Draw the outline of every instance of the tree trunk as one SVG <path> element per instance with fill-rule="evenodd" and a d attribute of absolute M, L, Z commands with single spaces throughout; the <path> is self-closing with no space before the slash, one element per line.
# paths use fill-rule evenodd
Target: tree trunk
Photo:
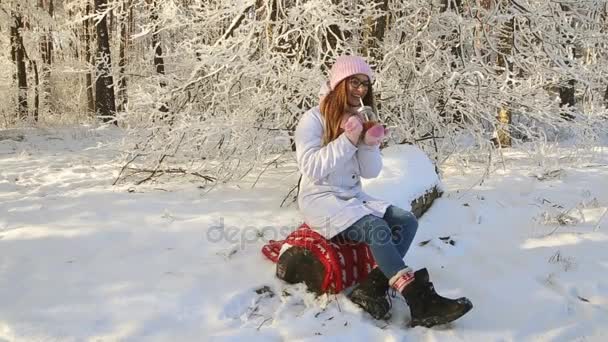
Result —
<path fill-rule="evenodd" d="M 50 66 L 52 63 L 53 49 L 54 51 L 51 32 L 50 31 L 47 37 L 47 64 Z M 53 18 L 54 16 L 54 4 L 53 0 L 49 0 L 49 5 L 48 12 L 50 17 Z"/>
<path fill-rule="evenodd" d="M 165 76 L 165 70 L 163 54 L 159 33 L 158 33 L 156 24 L 154 26 L 152 37 L 152 45 L 154 52 L 154 64 L 157 75 Z M 157 2 L 158 1 L 154 0 L 152 4 L 153 8 L 152 9 L 151 16 L 152 22 L 157 23 L 158 17 L 158 13 Z M 160 112 L 165 113 L 169 111 L 167 104 L 163 103 L 159 109 Z M 165 88 L 166 84 L 162 78 L 159 84 L 161 88 Z M 163 115 L 163 119 L 166 119 L 166 115 L 167 114 Z"/>
<path fill-rule="evenodd" d="M 492 13 L 492 7 L 495 0 L 476 0 L 480 2 L 479 3 L 480 10 L 477 11 L 474 17 L 476 19 L 474 41 L 474 50 L 477 57 L 479 59 L 485 63 L 490 63 L 491 56 L 486 45 L 484 45 L 486 38 L 484 31 L 489 27 L 484 17 Z"/>
<path fill-rule="evenodd" d="M 40 109 L 40 98 L 39 94 L 40 92 L 39 90 L 41 85 L 40 84 L 38 69 L 38 67 L 36 61 L 31 61 L 31 65 L 34 72 L 34 79 L 35 83 L 34 92 L 34 102 L 33 117 L 35 122 L 38 122 L 38 120 Z"/>
<path fill-rule="evenodd" d="M 608 27 L 608 4 L 606 4 L 603 11 L 601 11 L 600 18 L 601 28 L 600 33 L 605 35 Z M 606 86 L 603 96 L 604 104 L 604 108 L 608 110 L 608 86 Z M 599 44 L 596 44 L 596 47 L 599 48 Z"/>
<path fill-rule="evenodd" d="M 451 11 L 455 11 L 459 14 L 462 14 L 463 10 L 463 1 L 461 0 L 441 0 L 441 10 L 442 12 Z"/>
<path fill-rule="evenodd" d="M 575 90 L 576 80 L 572 79 L 568 79 L 568 80 L 562 83 L 559 87 L 560 103 L 560 107 L 572 108 L 576 105 L 575 94 Z M 576 52 L 573 40 L 575 38 L 568 34 L 566 41 L 562 46 L 565 49 L 572 55 L 572 58 L 576 58 Z M 570 121 L 574 119 L 574 117 L 571 113 L 562 112 L 561 117 L 566 120 Z M 560 4 L 560 8 L 565 12 L 570 12 L 571 10 L 569 6 L 564 4 Z M 570 66 L 571 64 L 570 58 L 566 58 L 563 63 L 567 66 Z M 570 23 L 572 27 L 576 27 L 574 21 Z"/>
<path fill-rule="evenodd" d="M 165 68 L 164 63 L 163 52 L 160 40 L 159 34 L 155 31 L 152 36 L 152 44 L 154 51 L 154 64 L 156 73 L 160 75 L 165 75 Z M 166 84 L 165 81 L 160 81 L 160 86 L 165 88 Z"/>
<path fill-rule="evenodd" d="M 441 12 L 451 11 L 457 13 L 460 17 L 463 13 L 463 5 L 462 0 L 442 0 L 441 5 Z M 460 46 L 460 42 L 456 43 L 451 45 L 450 49 L 451 53 L 454 57 L 454 59 L 450 64 L 452 71 L 458 68 L 458 61 L 463 59 L 462 52 Z M 460 35 L 459 30 L 456 29 L 452 30 L 452 35 Z M 441 37 L 444 39 L 446 37 Z"/>
<path fill-rule="evenodd" d="M 117 125 L 115 113 L 116 113 L 113 77 L 111 73 L 111 54 L 106 17 L 105 16 L 96 24 L 97 42 L 97 58 L 96 62 L 97 68 L 97 73 L 95 92 L 96 114 L 105 122 L 111 122 Z M 107 0 L 94 0 L 95 7 L 95 11 L 99 13 L 104 10 L 107 4 Z"/>
<path fill-rule="evenodd" d="M 575 92 L 576 80 L 572 79 L 567 80 L 569 81 L 564 82 L 559 86 L 560 106 L 562 108 L 572 108 L 576 105 Z M 575 118 L 573 114 L 565 112 L 562 112 L 561 115 L 564 120 L 571 121 Z M 566 63 L 569 64 L 569 62 Z"/>
<path fill-rule="evenodd" d="M 26 118 L 28 114 L 27 91 L 28 93 L 27 82 L 27 73 L 25 61 L 25 50 L 21 33 L 21 31 L 24 27 L 24 25 L 21 14 L 12 13 L 13 23 L 11 27 L 11 40 L 14 45 L 11 48 L 12 58 L 16 64 L 17 70 L 16 76 L 18 85 L 18 119 L 21 120 Z"/>
<path fill-rule="evenodd" d="M 75 42 L 80 39 L 80 32 L 78 26 L 74 25 L 71 29 L 73 35 L 75 39 L 68 39 L 68 45 L 72 53 L 75 60 L 79 60 L 81 52 L 77 43 Z M 67 16 L 70 21 L 76 20 L 74 12 L 70 6 L 67 12 Z M 89 2 L 94 0 L 83 0 L 86 7 Z M 75 12 L 78 13 L 78 11 Z"/>
<path fill-rule="evenodd" d="M 387 25 L 388 9 L 388 0 L 372 0 L 376 7 L 385 13 L 374 21 L 373 18 L 366 18 L 366 25 L 364 29 L 363 40 L 363 55 L 366 56 L 372 60 L 377 62 L 381 62 L 384 56 L 380 50 L 380 43 L 383 41 Z"/>
<path fill-rule="evenodd" d="M 438 115 L 447 123 L 453 122 L 458 123 L 462 123 L 462 113 L 458 110 L 453 110 L 447 105 L 452 99 L 455 102 L 463 100 L 459 97 L 454 95 L 454 89 L 450 89 L 445 87 L 441 96 L 438 100 L 437 107 L 441 109 Z M 457 61 L 462 59 L 462 54 L 458 43 L 450 42 L 451 36 L 457 36 L 460 34 L 458 29 L 453 29 L 449 36 L 442 35 L 440 38 L 450 44 L 450 52 L 453 58 L 450 63 L 450 71 L 456 70 L 459 66 Z M 440 12 L 447 12 L 451 11 L 461 15 L 463 10 L 461 0 L 441 0 L 440 7 Z"/>
<path fill-rule="evenodd" d="M 42 35 L 39 45 L 40 52 L 42 61 L 40 82 L 36 81 L 37 86 L 36 90 L 37 94 L 41 94 L 39 103 L 37 99 L 37 102 L 35 116 L 37 121 L 37 116 L 40 111 L 38 108 L 40 106 L 44 112 L 49 112 L 49 101 L 51 90 L 50 82 L 53 47 L 51 32 L 49 30 Z M 51 18 L 53 18 L 54 10 L 53 0 L 48 0 L 48 13 Z M 45 10 L 45 5 L 44 0 L 38 0 L 38 7 L 43 10 Z"/>
<path fill-rule="evenodd" d="M 115 11 L 111 10 L 107 13 L 107 21 L 108 35 L 108 39 L 111 43 L 112 42 L 113 34 L 115 30 L 115 23 L 114 16 L 114 12 Z"/>
<path fill-rule="evenodd" d="M 339 43 L 345 41 L 349 39 L 351 35 L 348 31 L 342 31 L 338 25 L 330 25 L 326 31 L 324 38 L 325 38 L 321 43 L 321 49 L 323 54 L 326 58 L 324 64 L 328 71 L 333 63 L 331 60 L 337 56 L 339 52 L 335 50 L 337 50 Z M 338 4 L 343 0 L 330 0 L 334 4 Z"/>
<path fill-rule="evenodd" d="M 559 88 L 560 100 L 560 107 L 567 106 L 573 106 L 576 104 L 575 97 L 575 87 L 576 81 L 570 78 L 567 83 Z M 568 114 L 569 120 L 574 118 Z"/>
<path fill-rule="evenodd" d="M 84 20 L 83 27 L 84 35 L 83 33 L 84 47 L 84 56 L 86 65 L 90 66 L 94 65 L 94 59 L 91 53 L 91 40 L 92 38 L 90 33 L 91 27 L 92 19 Z M 95 100 L 94 96 L 93 71 L 89 69 L 86 73 L 85 78 L 85 83 L 87 98 L 87 111 L 90 113 L 95 113 Z M 91 10 L 90 0 L 86 0 L 85 11 L 85 15 L 87 16 L 90 14 Z"/>
<path fill-rule="evenodd" d="M 127 62 L 126 57 L 126 52 L 128 45 L 129 33 L 128 29 L 130 18 L 127 10 L 130 5 L 130 0 L 123 0 L 122 8 L 121 12 L 120 31 L 119 62 L 119 77 L 118 100 L 118 111 L 120 112 L 125 111 L 128 100 L 126 89 L 127 89 L 127 78 L 125 74 L 125 70 Z"/>
<path fill-rule="evenodd" d="M 512 55 L 514 28 L 514 18 L 511 18 L 510 20 L 503 24 L 500 29 L 498 49 L 499 54 L 497 57 L 498 75 L 507 73 L 508 77 L 512 74 L 513 68 L 513 63 L 508 60 L 508 57 Z M 510 147 L 512 144 L 510 131 L 510 127 L 512 120 L 512 114 L 510 109 L 506 103 L 498 109 L 497 120 L 498 124 L 496 141 L 494 141 L 495 145 L 502 147 Z M 503 0 L 504 1 L 500 4 L 505 14 L 508 10 L 508 1 Z"/>

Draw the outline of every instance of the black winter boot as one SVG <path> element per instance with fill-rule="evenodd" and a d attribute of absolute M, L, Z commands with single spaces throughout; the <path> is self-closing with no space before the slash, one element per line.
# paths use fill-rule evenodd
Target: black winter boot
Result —
<path fill-rule="evenodd" d="M 353 302 L 361 307 L 373 317 L 376 319 L 382 319 L 387 315 L 390 309 L 390 305 L 387 299 L 387 292 L 389 288 L 388 279 L 377 266 L 376 268 L 370 272 L 365 280 L 356 286 L 356 287 L 349 296 L 349 297 Z"/>
<path fill-rule="evenodd" d="M 429 275 L 427 270 L 424 268 L 414 273 L 414 280 L 405 287 L 401 292 L 410 308 L 411 316 L 410 327 L 421 326 L 430 327 L 451 322 L 459 318 L 471 310 L 473 306 L 470 300 L 464 297 L 456 299 L 449 299 L 438 295 L 429 279 Z"/>

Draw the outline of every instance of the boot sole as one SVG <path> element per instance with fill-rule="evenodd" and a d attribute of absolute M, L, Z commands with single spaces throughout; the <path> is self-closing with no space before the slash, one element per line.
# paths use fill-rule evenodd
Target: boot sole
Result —
<path fill-rule="evenodd" d="M 468 300 L 466 300 L 466 305 L 463 310 L 456 313 L 450 315 L 436 316 L 427 317 L 423 319 L 413 319 L 410 323 L 410 327 L 423 326 L 429 328 L 438 325 L 446 324 L 451 322 L 463 316 L 470 311 L 473 307 L 472 303 Z"/>
<path fill-rule="evenodd" d="M 381 320 L 387 317 L 390 311 L 390 305 L 386 299 L 387 298 L 377 298 L 354 296 L 349 297 L 349 299 L 360 307 L 366 312 L 372 316 L 375 320 Z"/>

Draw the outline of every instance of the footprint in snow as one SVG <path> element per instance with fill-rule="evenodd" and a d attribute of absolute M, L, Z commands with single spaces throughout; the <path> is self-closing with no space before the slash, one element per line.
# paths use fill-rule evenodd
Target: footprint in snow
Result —
<path fill-rule="evenodd" d="M 219 316 L 219 319 L 224 320 L 239 320 L 244 323 L 251 321 L 258 322 L 260 317 L 268 318 L 273 316 L 274 308 L 278 302 L 274 292 L 268 285 L 246 290 L 231 297 L 225 305 Z"/>

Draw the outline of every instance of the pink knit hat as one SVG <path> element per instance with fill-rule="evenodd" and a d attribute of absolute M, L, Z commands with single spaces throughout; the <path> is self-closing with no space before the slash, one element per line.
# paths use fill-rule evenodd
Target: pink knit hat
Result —
<path fill-rule="evenodd" d="M 363 74 L 369 77 L 370 82 L 373 82 L 373 73 L 370 67 L 362 57 L 344 55 L 337 58 L 329 73 L 329 84 L 332 91 L 341 80 L 356 74 Z"/>

